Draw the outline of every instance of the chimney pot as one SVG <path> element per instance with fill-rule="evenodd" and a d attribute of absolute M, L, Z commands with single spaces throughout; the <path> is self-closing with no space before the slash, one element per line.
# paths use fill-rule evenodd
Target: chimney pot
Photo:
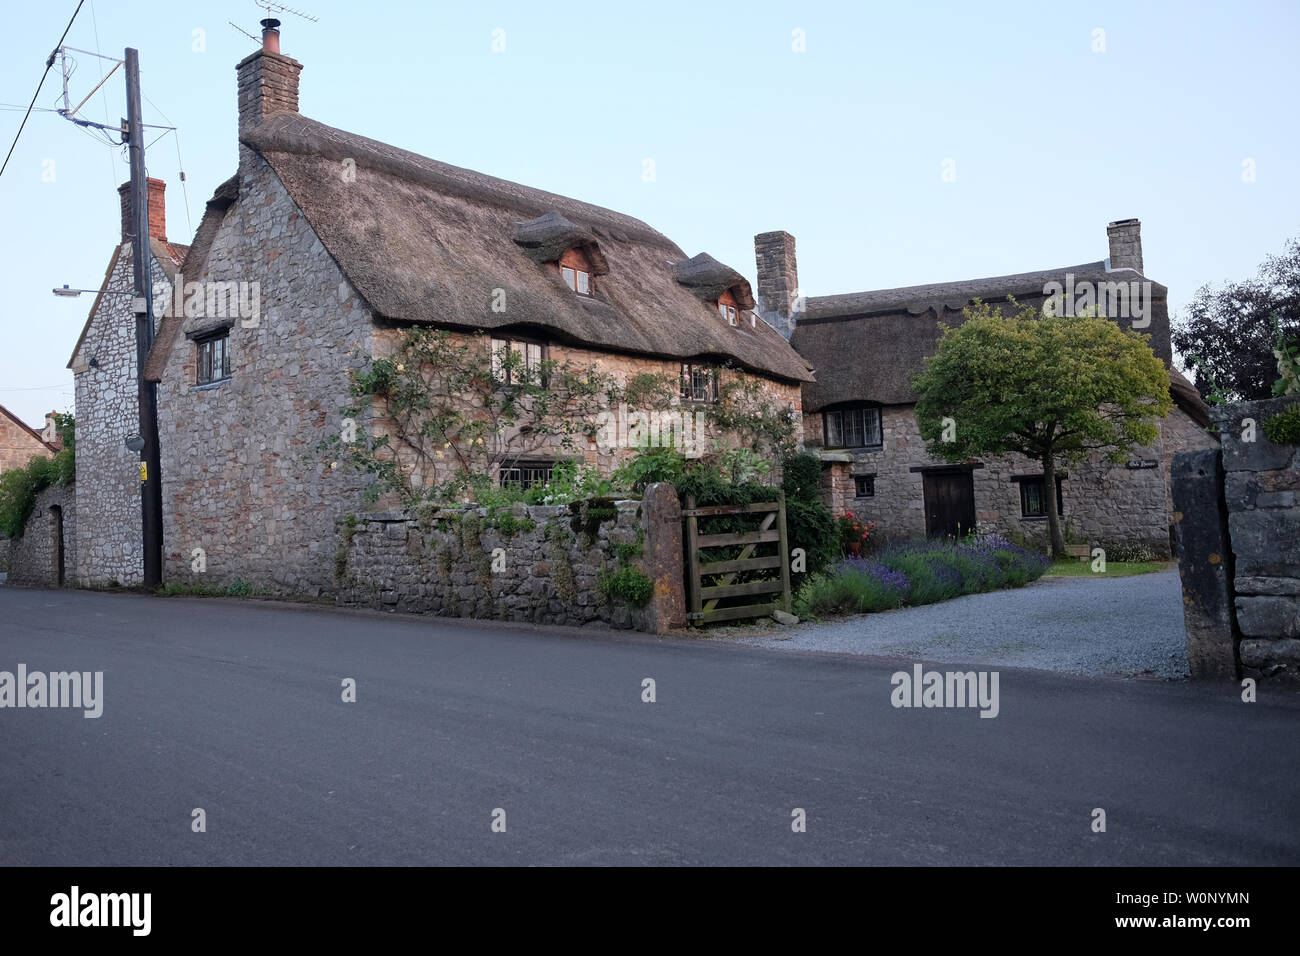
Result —
<path fill-rule="evenodd" d="M 275 53 L 280 53 L 279 36 L 279 32 L 278 28 L 282 22 L 273 18 L 269 18 L 259 21 L 264 30 L 262 34 L 263 42 L 263 50 Z"/>

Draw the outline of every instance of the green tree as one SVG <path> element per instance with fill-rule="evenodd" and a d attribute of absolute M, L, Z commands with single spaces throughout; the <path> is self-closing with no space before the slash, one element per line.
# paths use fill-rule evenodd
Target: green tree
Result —
<path fill-rule="evenodd" d="M 1293 344 L 1300 339 L 1300 238 L 1289 239 L 1281 255 L 1267 257 L 1253 278 L 1225 284 L 1220 288 L 1203 285 L 1171 329 L 1171 344 L 1185 359 L 1198 389 L 1207 400 L 1251 400 L 1271 397 L 1277 372 L 1274 350 L 1279 338 Z"/>
<path fill-rule="evenodd" d="M 1047 317 L 1027 308 L 1009 317 L 997 308 L 978 302 L 964 310 L 965 323 L 945 330 L 936 352 L 914 384 L 920 430 L 932 455 L 950 462 L 1016 453 L 1042 463 L 1052 555 L 1063 556 L 1065 548 L 1054 493 L 1058 464 L 1076 463 L 1099 451 L 1116 464 L 1126 458 L 1133 446 L 1150 444 L 1158 435 L 1156 421 L 1172 411 L 1167 370 L 1143 336 L 1100 317 Z"/>

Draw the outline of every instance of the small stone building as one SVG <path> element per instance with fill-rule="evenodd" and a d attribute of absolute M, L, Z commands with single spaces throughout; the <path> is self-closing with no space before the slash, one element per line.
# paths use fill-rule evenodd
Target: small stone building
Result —
<path fill-rule="evenodd" d="M 113 248 L 102 284 L 67 364 L 74 374 L 76 419 L 77 561 L 69 564 L 70 581 L 81 587 L 136 586 L 143 580 L 139 454 L 126 446 L 127 438 L 139 434 L 136 322 L 133 306 L 133 230 L 129 182 L 118 189 L 121 202 L 121 241 Z M 167 241 L 166 231 L 165 182 L 151 177 L 148 181 L 149 230 L 149 260 L 156 304 L 165 303 L 189 247 Z"/>
<path fill-rule="evenodd" d="M 215 190 L 183 265 L 183 290 L 225 288 L 239 309 L 175 309 L 162 321 L 145 370 L 158 385 L 166 579 L 190 581 L 201 553 L 205 584 L 224 585 L 239 578 L 276 593 L 315 596 L 332 589 L 337 516 L 362 509 L 366 477 L 329 464 L 317 450 L 321 441 L 340 434 L 342 410 L 351 403 L 349 373 L 371 357 L 392 354 L 404 329 L 426 326 L 469 337 L 481 331 L 528 354 L 593 364 L 623 380 L 643 371 L 682 377 L 684 401 L 709 402 L 717 389 L 696 371 L 726 366 L 754 377 L 798 415 L 801 385 L 812 379 L 807 364 L 782 336 L 756 317 L 751 287 L 741 275 L 703 254 L 693 257 L 636 218 L 449 165 L 321 124 L 298 113 L 299 62 L 279 53 L 279 35 L 272 25 L 261 48 L 238 64 L 238 173 Z M 584 457 L 606 471 L 616 462 L 593 445 Z M 543 478 L 550 462 L 528 463 Z"/>
<path fill-rule="evenodd" d="M 1047 536 L 1047 509 L 1055 499 L 1068 539 L 1094 545 L 1140 545 L 1163 557 L 1170 553 L 1171 511 L 1169 465 L 1174 452 L 1217 445 L 1204 402 L 1186 379 L 1172 368 L 1166 287 L 1144 277 L 1139 221 L 1125 220 L 1108 225 L 1109 259 L 1069 267 L 984 279 L 818 297 L 799 298 L 795 238 L 782 231 L 756 236 L 759 311 L 813 365 L 816 380 L 803 386 L 804 442 L 824 460 L 824 498 L 836 514 L 849 511 L 876 524 L 878 533 L 894 539 L 989 530 L 1045 545 Z M 1041 464 L 1016 456 L 957 465 L 931 458 L 919 433 L 912 382 L 936 348 L 943 327 L 963 322 L 962 309 L 978 299 L 991 304 L 1007 303 L 1010 296 L 1022 306 L 1040 308 L 1052 298 L 1079 313 L 1088 306 L 1148 336 L 1152 349 L 1169 367 L 1174 410 L 1162 423 L 1155 446 L 1136 450 L 1127 465 L 1114 466 L 1099 457 L 1059 473 L 1056 492 L 1044 488 Z"/>

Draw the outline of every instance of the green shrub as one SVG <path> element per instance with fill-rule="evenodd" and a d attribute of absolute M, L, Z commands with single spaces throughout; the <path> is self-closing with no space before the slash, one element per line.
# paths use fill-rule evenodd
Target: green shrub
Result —
<path fill-rule="evenodd" d="M 904 595 L 899 589 L 871 575 L 858 573 L 812 574 L 797 592 L 794 604 L 795 613 L 802 618 L 873 612 L 897 608 L 902 605 Z"/>
<path fill-rule="evenodd" d="M 74 481 L 74 451 L 70 448 L 59 452 L 53 459 L 33 455 L 26 465 L 0 473 L 0 532 L 14 539 L 22 537 L 26 523 L 34 507 L 37 495 L 51 485 L 65 485 Z"/>
<path fill-rule="evenodd" d="M 1300 444 L 1300 405 L 1293 405 L 1266 418 L 1263 423 L 1263 429 L 1266 436 L 1270 441 L 1276 444 L 1292 445 Z"/>
<path fill-rule="evenodd" d="M 608 600 L 619 600 L 631 606 L 639 608 L 646 606 L 653 594 L 654 588 L 653 581 L 636 567 L 624 566 L 613 572 L 602 572 L 598 580 L 598 586 L 603 596 Z"/>
<path fill-rule="evenodd" d="M 640 450 L 636 456 L 622 463 L 613 473 L 610 484 L 616 488 L 641 493 L 650 483 L 667 482 L 677 486 L 686 470 L 687 460 L 681 452 L 669 447 L 656 447 Z"/>
<path fill-rule="evenodd" d="M 782 490 L 786 493 L 787 501 L 821 502 L 820 496 L 823 467 L 820 458 L 811 453 L 804 452 L 786 457 L 782 464 Z"/>

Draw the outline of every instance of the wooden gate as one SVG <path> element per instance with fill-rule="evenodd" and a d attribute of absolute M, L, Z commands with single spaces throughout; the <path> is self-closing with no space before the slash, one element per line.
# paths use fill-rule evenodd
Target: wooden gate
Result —
<path fill-rule="evenodd" d="M 686 521 L 685 543 L 688 596 L 688 622 L 693 625 L 770 615 L 775 610 L 791 611 L 790 572 L 784 494 L 778 500 L 766 503 L 697 507 L 694 497 L 688 495 L 683 515 Z M 700 535 L 698 519 L 730 515 L 751 516 L 757 525 L 753 531 Z M 741 549 L 728 557 L 701 560 L 701 549 Z M 758 554 L 759 549 L 775 546 L 775 553 Z"/>

